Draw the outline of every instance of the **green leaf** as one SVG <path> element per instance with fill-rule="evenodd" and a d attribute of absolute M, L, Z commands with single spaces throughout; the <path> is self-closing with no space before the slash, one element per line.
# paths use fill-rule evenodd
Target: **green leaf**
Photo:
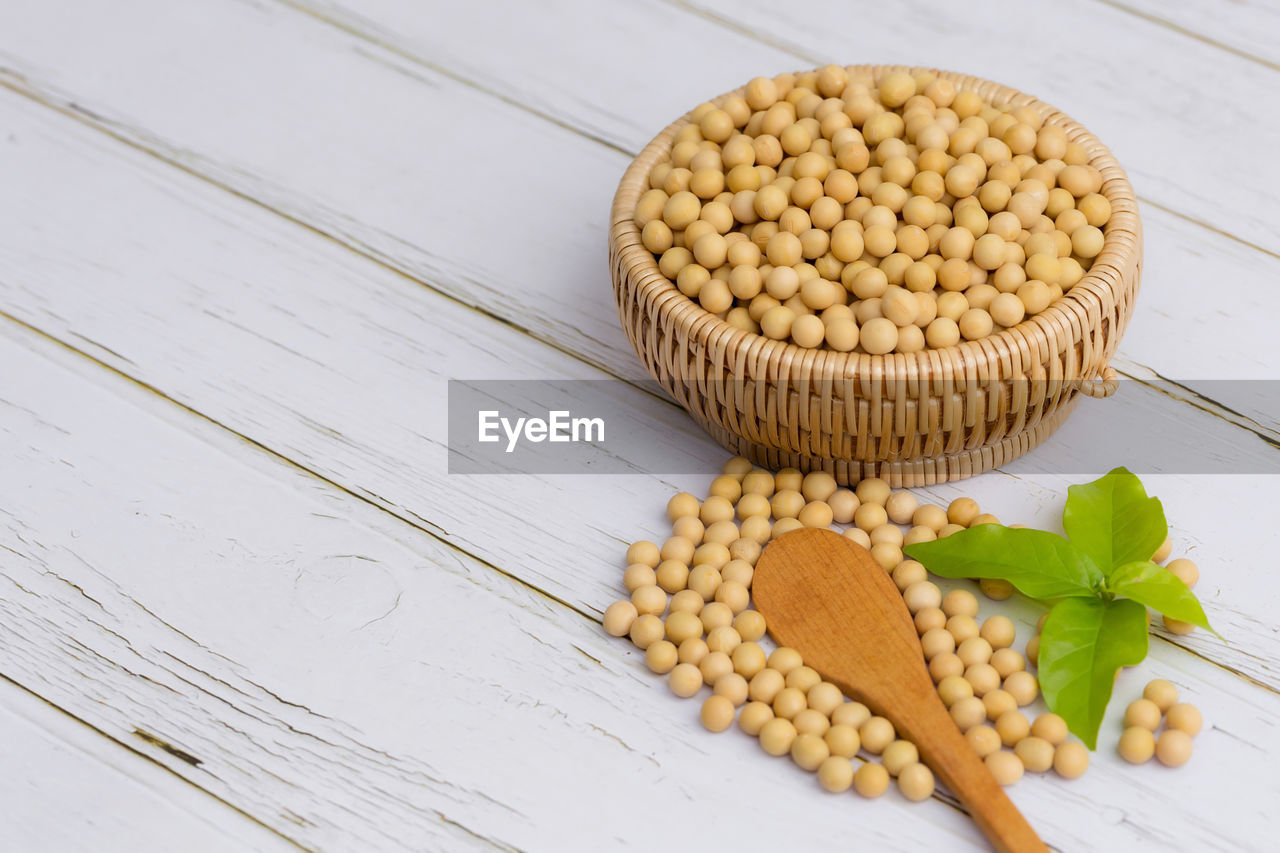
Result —
<path fill-rule="evenodd" d="M 1006 580 L 1023 593 L 1035 599 L 1052 599 L 1073 596 L 1097 597 L 1104 576 L 1103 571 L 1086 553 L 1061 536 L 1044 531 L 984 524 L 961 531 L 945 538 L 906 546 L 903 550 L 906 555 L 920 562 L 931 572 L 949 578 L 997 578 Z"/>
<path fill-rule="evenodd" d="M 1119 599 L 1106 602 L 1099 599 L 1069 598 L 1059 602 L 1051 609 L 1042 631 L 1038 662 L 1038 675 L 1045 700 L 1051 710 L 1063 717 L 1071 731 L 1082 739 L 1091 750 L 1096 748 L 1097 734 L 1120 667 L 1140 663 L 1148 651 L 1147 610 L 1135 600 Z"/>
<path fill-rule="evenodd" d="M 1139 478 L 1121 466 L 1096 481 L 1069 487 L 1063 518 L 1064 529 L 1072 542 L 1088 554 L 1108 574 L 1127 563 L 1149 560 L 1167 537 L 1167 524 L 1160 500 L 1148 496 Z"/>
<path fill-rule="evenodd" d="M 1167 569 L 1148 560 L 1125 564 L 1113 572 L 1108 582 L 1108 588 L 1113 594 L 1129 598 L 1172 618 L 1193 624 L 1212 631 L 1203 609 L 1194 593 L 1175 575 Z"/>

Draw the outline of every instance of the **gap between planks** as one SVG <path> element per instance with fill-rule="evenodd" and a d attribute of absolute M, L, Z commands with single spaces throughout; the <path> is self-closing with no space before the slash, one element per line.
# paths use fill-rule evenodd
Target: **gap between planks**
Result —
<path fill-rule="evenodd" d="M 1222 50 L 1247 61 L 1254 62 L 1272 70 L 1280 71 L 1280 66 L 1265 58 L 1196 32 L 1169 19 L 1128 5 L 1117 0 L 1091 0 L 1096 2 L 1217 49 Z M 659 0 L 667 4 L 765 44 L 791 53 L 799 58 L 822 65 L 825 61 L 804 52 L 802 47 L 786 40 L 775 37 L 751 27 L 733 21 L 683 0 Z M 294 6 L 293 0 L 276 0 Z"/>
<path fill-rule="evenodd" d="M 637 157 L 639 151 L 632 146 L 621 144 L 507 94 L 462 73 L 434 62 L 383 37 L 374 30 L 359 26 L 343 16 L 325 12 L 310 3 L 297 0 L 270 0 L 321 21 L 339 30 L 376 46 L 382 50 L 449 78 L 475 91 L 479 92 L 631 158 Z M 787 53 L 799 60 L 815 67 L 823 66 L 828 60 L 807 52 L 800 45 L 770 35 L 683 0 L 657 0 L 674 8 L 762 44 Z M 1249 248 L 1280 259 L 1280 254 L 1187 214 L 1180 212 L 1142 196 L 1137 197 L 1142 203 L 1162 210 Z M 1090 0 L 1131 12 L 1126 7 L 1103 0 Z M 1257 60 L 1270 67 L 1280 68 L 1262 60 Z M 1205 40 L 1210 45 L 1221 47 L 1218 43 Z M 1144 20 L 1148 17 L 1132 12 Z"/>
<path fill-rule="evenodd" d="M 208 798 L 258 827 L 280 841 L 298 850 L 307 850 L 302 845 L 233 803 L 184 776 L 146 752 L 100 728 L 0 671 L 0 680 L 31 699 L 41 707 L 101 738 L 163 772 L 167 778 L 177 780 L 194 791 Z M 146 742 L 167 752 L 172 748 L 158 739 L 140 732 L 139 736 Z"/>
<path fill-rule="evenodd" d="M 1257 63 L 1271 70 L 1280 71 L 1280 65 L 1270 60 L 1216 39 L 1210 38 L 1170 19 L 1114 0 L 1093 0 L 1099 3 L 1184 36 L 1221 50 L 1245 60 Z"/>
<path fill-rule="evenodd" d="M 27 77 L 0 66 L 0 86 L 103 134 L 128 147 L 273 214 L 371 262 L 405 280 L 423 288 L 458 306 L 540 342 L 588 366 L 600 369 L 656 399 L 674 406 L 673 402 L 636 380 L 618 375 L 605 366 L 546 335 L 540 335 L 508 318 L 479 304 L 467 301 L 415 275 L 377 251 L 351 238 L 340 236 L 223 181 L 185 162 L 156 140 L 151 140 L 135 130 L 131 133 L 118 129 L 111 121 L 80 106 L 71 97 L 62 103 L 44 97 L 39 89 L 30 85 Z M 124 357 L 94 341 L 86 341 L 126 361 Z M 548 118 L 553 123 L 575 133 L 579 131 Z M 548 117 L 535 113 L 540 118 Z"/>
<path fill-rule="evenodd" d="M 226 433 L 253 449 L 319 481 L 352 498 L 389 516 L 438 542 L 448 548 L 584 618 L 602 626 L 602 617 L 593 614 L 476 554 L 459 545 L 418 517 L 401 512 L 353 489 L 283 454 L 262 442 L 171 396 L 162 390 L 31 324 L 0 309 L 0 317 L 27 332 L 126 381 L 161 401 Z M 1218 665 L 1230 672 L 1229 667 Z M 1279 693 L 1279 689 L 1267 688 Z"/>

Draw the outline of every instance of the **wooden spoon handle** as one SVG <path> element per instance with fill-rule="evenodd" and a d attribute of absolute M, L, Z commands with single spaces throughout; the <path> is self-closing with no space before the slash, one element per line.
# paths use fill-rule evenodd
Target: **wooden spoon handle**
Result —
<path fill-rule="evenodd" d="M 1048 849 L 965 739 L 941 705 L 936 704 L 938 714 L 920 707 L 914 732 L 903 732 L 914 741 L 923 760 L 947 787 L 960 798 L 995 850 L 1001 853 L 1047 853 Z"/>
<path fill-rule="evenodd" d="M 757 563 L 753 584 L 756 605 L 769 624 L 769 632 L 778 643 L 799 650 L 807 663 L 849 695 L 892 722 L 898 733 L 915 744 L 925 764 L 962 800 L 981 829 L 999 853 L 1047 853 L 1047 849 L 964 738 L 939 698 L 927 668 L 912 617 L 894 583 L 865 549 L 831 530 L 806 528 L 783 535 L 771 543 Z"/>

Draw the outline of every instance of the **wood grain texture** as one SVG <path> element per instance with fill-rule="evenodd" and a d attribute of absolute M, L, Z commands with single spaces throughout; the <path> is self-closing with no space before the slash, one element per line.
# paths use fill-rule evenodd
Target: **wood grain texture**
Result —
<path fill-rule="evenodd" d="M 853 50 L 859 63 L 926 63 L 999 81 L 1040 97 L 1083 123 L 1110 147 L 1129 174 L 1140 199 L 1183 214 L 1275 254 L 1280 251 L 1280 221 L 1245 222 L 1237 215 L 1240 209 L 1274 210 L 1277 203 L 1257 186 L 1248 163 L 1263 153 L 1266 142 L 1237 137 L 1244 160 L 1204 158 L 1216 134 L 1210 127 L 1228 127 L 1243 119 L 1244 104 L 1265 96 L 1277 85 L 1276 71 L 1109 6 L 1087 0 L 1036 4 L 1032 18 L 1018 0 L 999 0 L 985 5 L 981 36 L 958 38 L 956 34 L 973 32 L 974 21 L 963 7 L 918 0 L 895 4 L 860 4 L 855 17 L 837 0 L 811 0 L 804 15 L 779 15 L 769 0 L 671 0 L 722 23 L 759 36 L 817 64 L 844 62 Z M 1011 44 L 1027 39 L 1030 31 L 1044 35 L 1035 39 L 1035 61 L 1016 50 L 975 50 L 975 44 Z M 1199 163 L 1197 181 L 1185 180 L 1187 162 Z M 1156 74 L 1139 57 L 1162 69 Z M 1224 196 L 1217 188 L 1232 187 Z"/>
<path fill-rule="evenodd" d="M 446 417 L 440 405 L 448 378 L 604 378 L 603 374 L 447 300 L 308 232 L 12 95 L 3 96 L 13 137 L 9 157 L 0 160 L 0 176 L 26 206 L 0 223 L 2 254 L 21 275 L 0 277 L 0 308 L 399 516 L 587 612 L 600 612 L 615 593 L 613 574 L 584 573 L 557 555 L 572 552 L 588 565 L 611 566 L 622 550 L 621 536 L 666 538 L 663 528 L 619 526 L 629 507 L 662 507 L 673 490 L 706 487 L 694 471 L 716 471 L 725 454 L 673 408 L 640 391 L 623 390 L 635 403 L 625 429 L 659 434 L 675 429 L 672 468 L 691 472 L 691 481 L 675 477 L 476 477 L 442 490 L 423 484 L 445 476 Z M 1177 641 L 1268 685 L 1280 685 L 1275 633 L 1263 631 L 1280 591 L 1206 603 L 1231 646 L 1199 633 Z M 1027 505 L 1022 522 L 1055 527 L 1066 485 L 1078 478 L 1048 475 L 1029 458 L 1019 477 L 984 486 L 999 514 Z M 1202 508 L 1200 478 L 1170 475 L 1156 494 L 1188 498 L 1174 524 L 1220 511 L 1226 519 L 1247 518 L 1270 480 L 1232 478 L 1233 489 Z M 1229 584 L 1270 547 L 1267 536 L 1215 542 L 1219 555 L 1205 575 Z M 1092 401 L 1073 416 L 1085 436 L 1078 458 L 1093 458 L 1088 419 L 1106 417 L 1105 401 Z M 94 198 L 134 198 L 129 218 L 99 208 Z M 565 521 L 550 528 L 526 507 L 556 505 Z M 1212 416 L 1180 411 L 1175 401 L 1169 416 L 1198 418 L 1208 434 L 1225 426 Z M 962 485 L 923 491 L 943 502 L 969 491 Z M 530 541 L 540 544 L 539 559 L 529 559 Z M 1072 447 L 1065 436 L 1055 451 Z"/>
<path fill-rule="evenodd" d="M 595 622 L 175 406 L 57 345 L 0 325 L 0 360 L 15 371 L 0 404 L 0 462 L 14 481 L 35 484 L 0 514 L 0 584 L 4 585 L 0 667 L 12 679 L 311 849 L 362 849 L 614 846 L 617 836 L 639 846 L 670 846 L 673 825 L 690 846 L 794 844 L 816 850 L 837 836 L 895 850 L 982 849 L 968 819 L 939 802 L 910 805 L 893 794 L 873 804 L 821 794 L 809 773 L 765 755 L 740 731 L 714 737 L 698 728 L 696 701 L 677 700 L 625 642 L 606 637 Z M 1257 845 L 1280 780 L 1254 773 L 1280 717 L 1276 696 L 1168 645 L 1156 643 L 1148 665 L 1122 675 L 1104 731 L 1117 733 L 1123 706 L 1150 676 L 1169 677 L 1206 715 L 1193 767 L 1176 774 L 1158 766 L 1130 767 L 1104 747 L 1083 780 L 1027 779 L 1010 793 L 1057 849 L 1121 849 L 1152 842 L 1164 849 L 1251 850 Z M 558 560 L 579 575 L 618 590 L 621 566 L 578 557 L 545 538 L 526 542 L 527 562 Z M 1016 599 L 998 606 L 1018 624 L 1020 646 L 1030 635 L 1038 610 Z M 1172 786 L 1193 808 L 1165 809 Z M 636 800 L 664 820 L 637 819 Z"/>
<path fill-rule="evenodd" d="M 702 97 L 740 85 L 749 77 L 826 63 L 921 63 L 986 77 L 1033 93 L 1071 114 L 1116 149 L 1115 140 L 1134 140 L 1116 152 L 1127 169 L 1130 151 L 1149 161 L 1143 146 L 1148 135 L 1188 136 L 1183 115 L 1149 106 L 1167 99 L 1166 84 L 1197 104 L 1196 120 L 1207 110 L 1235 113 L 1230 99 L 1221 99 L 1199 69 L 1214 66 L 1211 75 L 1232 78 L 1243 65 L 1248 92 L 1259 93 L 1272 85 L 1266 71 L 1203 42 L 1186 54 L 1183 35 L 1122 8 L 1109 9 L 1097 0 L 1074 0 L 1037 6 L 1030 26 L 1026 10 L 1011 0 L 986 5 L 980 37 L 957 37 L 972 32 L 976 23 L 959 10 L 927 2 L 894 6 L 804 4 L 802 15 L 779 15 L 765 2 L 746 4 L 649 0 L 628 4 L 628 12 L 583 0 L 557 0 L 556 11 L 602 37 L 578 42 L 566 56 L 566 31 L 549 26 L 550 18 L 533 10 L 495 17 L 484 4 L 473 4 L 442 29 L 411 0 L 277 0 L 307 11 L 421 63 L 454 70 L 478 87 L 562 119 L 627 151 L 636 152 L 656 131 L 693 106 L 690 67 L 696 67 Z M 1183 172 L 1181 162 L 1172 159 L 1152 164 L 1155 176 L 1137 189 L 1147 200 L 1203 221 L 1200 207 L 1183 205 L 1165 193 Z M 1017 48 L 1029 31 L 1058 33 L 1051 61 L 1027 61 Z M 1143 73 L 1137 56 L 1185 56 L 1183 63 L 1161 63 L 1161 78 Z M 669 50 L 688 62 L 655 64 L 643 58 Z M 974 51 L 974 41 L 1007 45 L 1006 51 Z M 1095 108 L 1120 120 L 1098 127 Z M 1221 208 L 1236 232 L 1229 201 Z M 1211 193 L 1216 184 L 1206 179 L 1202 192 Z M 531 29 L 543 36 L 535 41 L 524 37 Z M 645 91 L 643 99 L 618 94 Z M 1256 13 L 1264 20 L 1274 14 L 1265 10 Z"/>
<path fill-rule="evenodd" d="M 731 11 L 717 19 L 695 8 L 657 0 L 626 5 L 626 12 L 597 3 L 559 2 L 555 9 L 589 30 L 606 36 L 577 43 L 567 52 L 541 12 L 494 17 L 479 3 L 453 17 L 449 31 L 436 26 L 411 0 L 282 0 L 429 67 L 455 69 L 466 82 L 530 108 L 628 152 L 638 152 L 654 133 L 693 104 L 688 65 L 647 63 L 644 57 L 667 50 L 697 63 L 702 96 L 741 84 L 747 77 L 818 62 L 803 46 L 780 44 L 770 28 L 745 28 Z M 1137 330 L 1130 330 L 1114 366 L 1138 379 L 1273 379 L 1280 375 L 1280 364 L 1254 347 L 1233 345 L 1225 315 L 1197 310 L 1204 280 L 1227 281 L 1236 299 L 1258 305 L 1267 299 L 1258 286 L 1274 259 L 1210 227 L 1187 222 L 1199 209 L 1144 207 L 1148 248 L 1144 278 L 1147 283 Z M 1025 87 L 1030 74 L 1038 74 L 1036 92 L 1096 130 L 1081 104 L 1130 96 L 1111 82 L 1127 73 L 1072 75 L 1064 90 L 1063 77 L 1011 57 L 1016 67 L 1002 66 L 1008 84 Z M 952 36 L 965 25 L 928 28 L 894 26 L 885 18 L 876 34 L 876 60 L 934 62 L 935 51 L 964 49 Z M 1190 383 L 1206 398 L 1227 396 L 1226 417 L 1280 439 L 1274 398 L 1245 383 L 1233 385 Z M 1110 68 L 1125 61 L 1095 47 L 1092 0 L 1055 4 L 1054 31 L 1074 33 L 1072 50 L 1084 63 Z M 1198 347 L 1169 347 L 1174 328 L 1195 328 L 1229 351 L 1210 359 Z M 1109 17 L 1109 39 L 1145 43 L 1150 29 L 1145 23 Z M 870 62 L 864 44 L 837 37 L 832 60 Z M 983 24 L 1015 43 L 1007 28 L 1018 28 L 1021 15 L 1011 8 Z M 1124 104 L 1160 127 L 1181 122 L 1181 117 L 1153 114 L 1135 99 Z M 1213 265 L 1238 259 L 1253 272 L 1220 275 Z M 949 68 L 975 73 L 974 59 L 964 55 Z M 1249 322 L 1250 310 L 1230 311 L 1231 322 Z M 1167 69 L 1171 74 L 1194 76 L 1192 65 Z M 859 6 L 858 14 L 892 14 Z M 859 55 L 847 57 L 849 43 L 858 45 Z M 532 41 L 524 36 L 532 29 L 544 37 Z M 618 94 L 645 91 L 643 99 Z M 1167 50 L 1166 33 L 1156 40 Z M 1218 61 L 1211 50 L 1204 61 Z"/>
<path fill-rule="evenodd" d="M 706 488 L 696 469 L 722 457 L 692 429 L 676 439 L 689 474 L 654 478 L 448 478 L 439 394 L 448 375 L 602 376 L 584 365 L 632 368 L 604 286 L 602 212 L 627 156 L 584 135 L 575 116 L 591 110 L 607 129 L 611 74 L 677 73 L 628 50 L 674 38 L 715 45 L 720 64 L 695 66 L 699 80 L 723 73 L 725 89 L 764 63 L 758 42 L 674 8 L 649 5 L 546 67 L 540 116 L 514 105 L 531 75 L 510 70 L 554 40 L 518 36 L 607 27 L 607 17 L 568 3 L 529 18 L 516 6 L 488 22 L 517 40 L 470 40 L 476 69 L 508 53 L 491 98 L 466 75 L 268 5 L 127 3 L 105 8 L 51 4 L 0 9 L 5 81 L 34 100 L 3 97 L 0 306 L 83 356 L 4 321 L 0 454 L 13 489 L 0 501 L 1 671 L 296 841 L 321 849 L 613 845 L 620 825 L 637 844 L 670 846 L 670 826 L 691 827 L 690 844 L 797 842 L 815 848 L 838 836 L 901 849 L 977 849 L 973 830 L 947 806 L 824 799 L 796 767 L 766 759 L 738 732 L 715 739 L 696 729 L 696 708 L 671 697 L 625 645 L 603 638 L 591 618 L 617 594 L 623 537 L 666 535 L 660 509 L 672 490 Z M 1132 698 L 1151 675 L 1171 677 L 1210 721 L 1187 772 L 1125 767 L 1104 748 L 1082 781 L 1027 780 L 1012 795 L 1061 849 L 1258 849 L 1280 788 L 1258 769 L 1279 719 L 1274 620 L 1280 589 L 1259 574 L 1280 544 L 1253 520 L 1276 497 L 1273 478 L 1150 477 L 1173 519 L 1175 544 L 1205 567 L 1200 592 L 1231 648 L 1199 635 L 1154 645 L 1151 663 L 1121 677 L 1116 695 Z M 1159 210 L 1146 210 L 1149 255 L 1164 254 L 1167 302 L 1138 314 L 1127 348 L 1151 318 L 1143 364 L 1170 376 L 1177 364 L 1275 372 L 1275 353 L 1262 347 L 1275 300 L 1265 288 L 1238 286 L 1223 314 L 1195 310 L 1204 281 L 1265 282 L 1274 262 L 1249 247 Z M 1029 472 L 924 492 L 937 501 L 972 492 L 1007 519 L 1054 527 L 1068 477 Z M 684 88 L 629 84 L 655 112 L 684 110 Z M 633 420 L 648 429 L 670 428 L 656 400 L 636 392 Z M 765 820 L 754 797 L 725 797 L 745 784 L 797 820 Z M 1024 642 L 1038 612 L 1025 602 L 1008 602 Z M 634 826 L 636 796 L 667 818 Z M 490 134 L 519 140 L 517 163 Z M 1200 340 L 1215 340 L 1215 360 L 1197 358 Z M 90 126 L 155 155 L 132 153 Z M 597 43 L 615 62 L 588 61 Z M 254 203 L 304 223 L 290 226 Z M 650 121 L 627 104 L 641 132 Z"/>
<path fill-rule="evenodd" d="M 322 518 L 369 514 L 403 532 L 370 503 L 483 559 L 459 556 L 470 582 L 498 583 L 490 565 L 590 615 L 617 595 L 623 536 L 662 537 L 661 509 L 672 490 L 705 488 L 705 477 L 471 478 L 460 484 L 443 474 L 442 419 L 430 405 L 450 371 L 523 370 L 522 375 L 593 375 L 579 363 L 432 294 L 317 237 L 21 100 L 6 118 L 12 138 L 3 179 L 27 206 L 25 218 L 5 224 L 5 304 L 97 358 L 344 486 L 313 485 L 333 506 L 303 513 Z M 410 626 L 421 625 L 432 595 L 396 602 L 395 583 L 373 582 L 360 555 L 393 565 L 407 558 L 288 524 L 277 504 L 298 485 L 276 486 L 245 510 L 238 502 L 265 489 L 259 481 L 224 484 L 222 457 L 198 464 L 146 431 L 126 446 L 133 425 L 105 433 L 107 470 L 54 481 L 73 449 L 45 449 L 38 471 L 15 478 L 45 484 L 35 494 L 63 514 L 22 539 L 52 543 L 60 563 L 22 584 L 59 601 L 23 617 L 54 631 L 12 633 L 25 683 L 124 737 L 136 726 L 202 761 L 200 775 L 160 748 L 155 754 L 206 787 L 306 841 L 368 835 L 361 813 L 334 810 L 354 773 L 378 791 L 403 776 L 413 796 L 374 808 L 381 826 L 422 820 L 412 803 L 430 803 L 449 819 L 510 844 L 491 824 L 510 792 L 473 759 L 491 730 L 509 726 L 512 709 L 547 703 L 536 684 L 564 684 L 564 671 L 528 669 L 545 647 L 503 632 L 484 645 L 501 673 L 518 662 L 539 678 L 516 699 L 493 693 L 494 717 L 473 722 L 451 741 L 453 762 L 431 775 L 466 788 L 441 792 L 381 754 L 396 751 L 383 742 L 350 744 L 348 725 L 366 733 L 420 731 L 427 723 L 402 709 L 429 707 L 470 720 L 485 703 L 438 706 L 430 682 L 419 694 L 379 693 L 388 684 L 417 684 L 413 661 L 469 660 L 475 645 L 430 647 Z M 1169 645 L 1156 644 L 1151 668 L 1187 687 L 1221 733 L 1202 736 L 1199 749 L 1218 758 L 1186 793 L 1212 806 L 1156 817 L 1141 804 L 1166 784 L 1158 769 L 1139 777 L 1102 754 L 1084 784 L 1025 786 L 1014 797 L 1066 849 L 1103 837 L 1221 843 L 1224 814 L 1240 829 L 1225 836 L 1247 850 L 1259 800 L 1232 794 L 1233 765 L 1255 760 L 1249 746 L 1277 723 L 1276 695 Z M 1175 520 L 1175 540 L 1205 565 L 1204 595 L 1212 618 L 1237 646 L 1225 653 L 1214 640 L 1193 636 L 1188 645 L 1264 679 L 1274 678 L 1267 626 L 1276 589 L 1256 588 L 1254 568 L 1273 547 L 1255 535 L 1216 536 L 1196 550 L 1197 537 L 1236 528 L 1273 488 L 1268 478 L 1221 480 L 1206 505 L 1204 479 L 1169 476 L 1152 481 Z M 553 607 L 546 624 L 572 629 L 572 640 L 554 640 L 547 661 L 578 660 L 573 644 L 636 684 L 635 694 L 587 678 L 585 692 L 615 703 L 609 724 L 591 720 L 632 748 L 601 752 L 585 721 L 569 731 L 531 731 L 528 738 L 570 751 L 574 765 L 633 753 L 666 764 L 687 749 L 700 765 L 670 774 L 713 786 L 778 771 L 742 742 L 714 748 L 622 645 L 589 645 L 597 629 Z M 42 391 L 3 408 L 20 421 L 2 446 L 21 450 L 36 435 L 94 434 L 87 426 L 72 431 L 54 414 L 68 408 L 101 419 L 113 395 L 156 403 L 154 392 L 66 390 L 19 362 L 17 352 L 4 361 Z M 138 495 L 162 487 L 157 508 L 144 512 L 167 538 L 134 532 L 110 549 L 66 553 L 59 533 L 105 500 L 94 489 L 120 480 L 122 515 L 103 518 L 100 526 L 124 525 Z M 995 476 L 980 484 L 983 503 L 1014 520 L 1053 525 L 1068 478 Z M 200 439 L 238 448 L 244 440 L 165 404 L 157 412 Z M 74 626 L 104 620 L 94 603 L 127 582 L 101 640 L 87 653 Z M 794 769 L 782 770 L 795 809 L 827 809 Z M 115 708 L 82 694 L 84 672 L 115 685 L 111 697 L 144 697 Z M 565 803 L 528 802 L 520 810 L 531 825 L 572 810 Z M 695 465 L 723 457 L 693 432 L 679 443 Z M 189 554 L 181 586 L 171 583 L 172 560 L 136 559 L 137 554 Z M 244 556 L 242 528 L 283 531 Z M 896 824 L 901 817 L 859 812 L 859 833 Z M 320 773 L 349 782 L 277 784 L 291 772 Z M 96 198 L 130 198 L 129 216 L 103 215 Z M 547 714 L 582 720 L 576 693 Z M 943 503 L 973 487 L 961 484 L 921 492 Z M 298 752 L 261 749 L 299 728 Z M 147 609 L 193 638 L 196 646 L 156 625 Z M 467 609 L 445 624 L 476 636 Z M 685 786 L 672 795 L 703 802 L 714 793 Z M 548 787 L 536 777 L 516 776 L 518 792 Z M 945 812 L 928 820 L 950 836 L 956 826 Z M 559 513 L 552 526 L 528 507 L 549 505 Z M 165 641 L 122 643 L 112 637 L 157 634 Z M 1024 633 L 1038 613 L 1012 608 Z M 170 504 L 206 480 L 181 511 Z M 297 607 L 308 628 L 281 621 Z M 187 472 L 175 491 L 163 471 Z M 227 613 L 259 614 L 252 628 Z M 210 755 L 228 768 L 208 778 Z M 637 393 L 637 413 L 658 404 Z M 161 467 L 134 468 L 154 453 Z M 79 303 L 74 325 L 61 314 Z M 27 223 L 58 222 L 56 233 Z M 72 671 L 53 666 L 66 653 Z M 224 669 L 225 658 L 250 671 Z M 746 819 L 755 839 L 765 830 Z"/>
<path fill-rule="evenodd" d="M 815 849 L 840 825 L 879 847 L 981 849 L 963 816 L 939 801 L 922 807 L 892 800 L 869 812 L 853 800 L 823 800 L 809 775 L 766 756 L 738 731 L 713 739 L 697 726 L 697 703 L 678 700 L 643 666 L 643 656 L 574 611 L 98 367 L 84 376 L 83 358 L 0 326 L 0 358 L 14 372 L 0 403 L 0 464 L 15 481 L 34 484 L 21 502 L 5 501 L 0 515 L 0 667 L 8 677 L 310 850 L 658 848 L 670 844 L 670 824 L 682 825 L 681 843 L 749 845 L 770 834 Z M 758 797 L 810 821 L 785 828 L 758 811 Z M 903 841 L 896 828 L 910 818 L 925 824 Z M 753 795 L 724 798 L 722 792 L 747 784 Z M 707 803 L 715 803 L 717 821 L 704 821 Z"/>
<path fill-rule="evenodd" d="M 806 664 L 841 687 L 845 693 L 892 722 L 897 733 L 917 746 L 921 759 L 963 803 L 994 849 L 1003 853 L 1033 853 L 1048 850 L 967 742 L 939 697 L 929 673 L 911 615 L 897 587 L 867 549 L 828 529 L 804 529 L 791 532 L 770 543 L 757 564 L 752 586 L 754 604 L 765 617 L 770 635 L 778 644 L 798 650 Z"/>
<path fill-rule="evenodd" d="M 1199 40 L 1280 71 L 1280 8 L 1268 0 L 1199 0 L 1187 3 L 1162 3 L 1157 0 L 1097 0 L 1190 38 Z"/>
<path fill-rule="evenodd" d="M 296 219 L 447 294 L 620 376 L 643 375 L 621 336 L 603 275 L 604 212 L 628 156 L 597 141 L 607 113 L 636 118 L 623 147 L 632 152 L 691 103 L 688 68 L 653 66 L 646 46 L 676 37 L 713 46 L 698 53 L 697 77 L 705 95 L 731 87 L 761 69 L 789 69 L 802 60 L 666 4 L 641 6 L 613 27 L 605 7 L 568 0 L 554 8 L 558 14 L 605 33 L 568 52 L 559 49 L 552 17 L 537 6 L 516 6 L 495 17 L 481 5 L 458 11 L 449 28 L 437 27 L 412 4 L 361 7 L 386 21 L 330 16 L 366 35 L 362 38 L 279 5 L 257 7 L 209 0 L 178 6 L 145 0 L 69 15 L 57 14 L 57 1 L 3 23 L 13 35 L 1 59 L 10 85 Z M 1175 215 L 1147 207 L 1147 284 L 1116 367 L 1133 375 L 1193 379 L 1239 378 L 1275 378 L 1280 366 L 1248 342 L 1264 330 L 1266 295 L 1251 284 L 1268 276 L 1274 260 L 1209 229 L 1190 227 Z M 456 205 L 470 198 L 503 198 L 481 217 L 500 239 L 477 252 L 469 217 L 455 215 Z M 1224 403 L 1280 438 L 1278 415 L 1241 385 Z M 1239 311 L 1204 312 L 1198 297 L 1204 280 L 1227 282 Z M 1190 327 L 1214 343 L 1214 359 L 1197 347 L 1170 347 Z M 78 30 L 114 34 L 80 44 L 62 29 L 69 19 Z M 509 287 L 505 282 L 512 269 L 537 286 Z M 423 169 L 423 163 L 478 164 L 476 168 Z M 1076 115 L 1111 145 L 1113 140 L 1083 113 Z M 510 158 L 507 138 L 520 138 L 520 158 Z M 480 26 L 493 29 L 482 38 L 462 37 Z M 229 133 L 228 114 L 249 130 Z M 174 62 L 165 76 L 149 72 L 150 67 Z M 542 28 L 553 30 L 542 40 L 523 37 Z M 1071 113 L 1076 104 L 1048 98 Z M 593 62 L 598 50 L 614 60 Z"/>
<path fill-rule="evenodd" d="M 0 682 L 0 799 L 4 804 L 4 846 L 11 850 L 81 850 L 91 838 L 94 849 L 109 853 L 171 850 L 178 842 L 229 851 L 294 851 L 295 845 L 213 799 L 198 788 L 177 780 L 172 774 L 6 680 Z"/>

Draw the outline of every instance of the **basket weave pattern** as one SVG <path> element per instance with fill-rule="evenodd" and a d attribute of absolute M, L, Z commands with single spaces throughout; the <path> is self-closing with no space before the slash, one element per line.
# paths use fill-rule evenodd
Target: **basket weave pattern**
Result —
<path fill-rule="evenodd" d="M 1115 375 L 1107 365 L 1131 316 L 1139 284 L 1142 240 L 1136 200 L 1126 175 L 1104 145 L 1074 120 L 1035 98 L 988 80 L 937 70 L 937 74 L 998 104 L 1029 105 L 1085 148 L 1103 179 L 1101 192 L 1113 206 L 1103 249 L 1081 281 L 1043 312 L 985 339 L 908 354 L 873 355 L 804 348 L 734 328 L 684 295 L 659 271 L 653 255 L 643 246 L 632 215 L 653 166 L 670 150 L 673 138 L 689 119 L 684 116 L 653 139 L 626 170 L 613 201 L 609 242 L 610 267 L 622 326 L 649 373 L 723 446 L 764 466 L 830 471 L 842 485 L 879 475 L 895 486 L 927 485 L 972 476 L 1013 460 L 1038 445 L 1063 423 L 1083 394 L 1102 397 L 1115 392 Z M 924 70 L 905 66 L 850 66 L 850 72 L 886 73 Z"/>

